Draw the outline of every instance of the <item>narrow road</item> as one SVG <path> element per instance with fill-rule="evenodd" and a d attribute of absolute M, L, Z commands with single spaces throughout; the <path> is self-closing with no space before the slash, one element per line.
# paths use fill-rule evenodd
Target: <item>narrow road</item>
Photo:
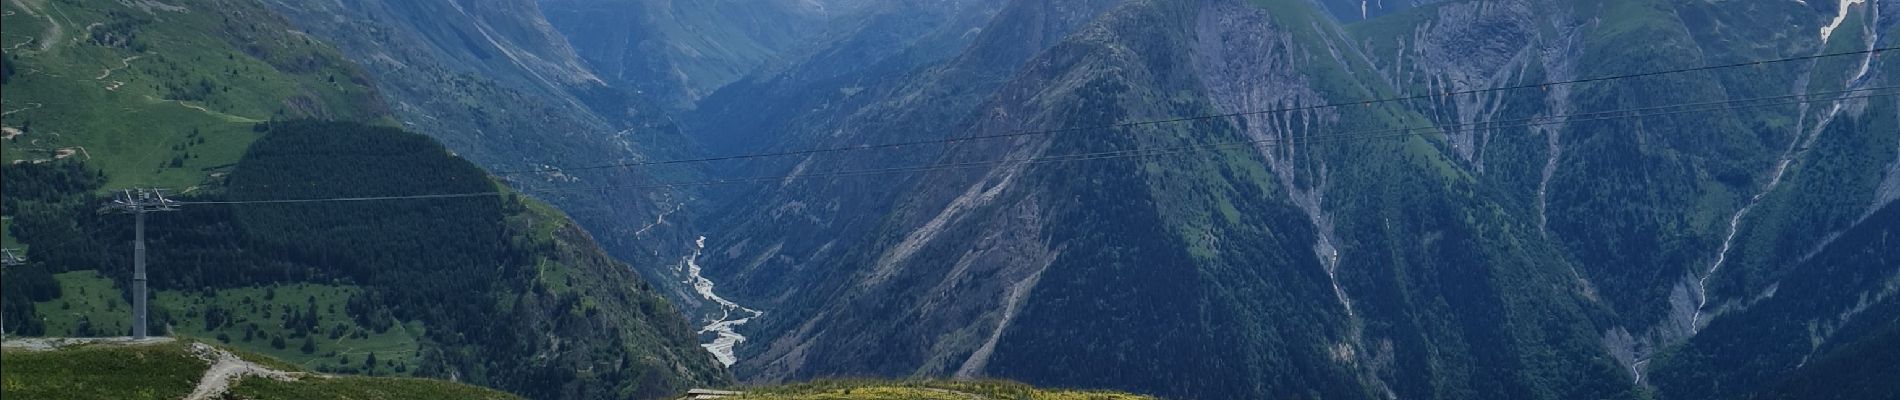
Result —
<path fill-rule="evenodd" d="M 653 228 L 667 223 L 666 218 L 669 215 L 682 209 L 685 205 L 681 204 L 659 214 L 654 222 L 648 224 L 637 230 L 634 234 L 636 238 L 643 236 L 646 233 Z"/>
<path fill-rule="evenodd" d="M 106 68 L 102 70 L 102 74 L 93 80 L 103 80 L 111 76 L 115 71 L 130 68 L 130 62 L 145 57 L 142 55 L 127 57 L 121 60 L 122 66 L 114 68 Z"/>

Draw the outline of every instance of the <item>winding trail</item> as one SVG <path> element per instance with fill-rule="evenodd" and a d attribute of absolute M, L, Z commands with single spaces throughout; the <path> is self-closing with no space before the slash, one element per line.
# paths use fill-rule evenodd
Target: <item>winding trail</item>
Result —
<path fill-rule="evenodd" d="M 666 217 L 673 213 L 681 210 L 684 206 L 681 204 L 676 206 L 669 210 L 659 213 L 654 222 L 647 224 L 639 229 L 634 234 L 636 238 L 637 238 L 642 236 L 653 228 L 662 225 L 667 224 Z"/>
<path fill-rule="evenodd" d="M 733 350 L 737 345 L 746 341 L 746 337 L 736 332 L 736 328 L 747 323 L 753 318 L 763 317 L 764 312 L 744 307 L 720 296 L 714 291 L 715 283 L 701 275 L 702 269 L 695 260 L 703 253 L 706 238 L 702 235 L 696 239 L 694 252 L 683 259 L 682 266 L 688 276 L 687 281 L 700 296 L 717 304 L 721 309 L 720 317 L 709 322 L 698 331 L 699 334 L 713 333 L 718 336 L 713 342 L 701 344 L 709 351 L 724 365 L 729 366 L 738 362 Z M 734 318 L 736 314 L 750 314 L 749 316 Z"/>
<path fill-rule="evenodd" d="M 145 57 L 142 55 L 138 55 L 125 58 L 121 60 L 122 66 L 114 68 L 106 68 L 102 70 L 102 74 L 98 77 L 94 79 L 105 83 L 105 89 L 109 91 L 115 91 L 124 86 L 126 82 L 117 80 L 107 81 L 106 79 L 112 75 L 116 71 L 130 68 L 130 62 Z"/>
<path fill-rule="evenodd" d="M 210 400 L 221 399 L 235 382 L 246 377 L 260 377 L 282 381 L 293 381 L 308 377 L 325 378 L 329 375 L 277 370 L 244 360 L 231 352 L 203 343 L 190 343 L 187 350 L 195 357 L 206 362 L 209 366 L 191 393 L 184 400 Z M 142 340 L 135 340 L 129 337 L 110 337 L 106 338 L 32 338 L 8 340 L 1 346 L 10 351 L 52 351 L 70 347 L 89 346 L 145 346 L 175 342 L 173 337 L 152 337 Z"/>
<path fill-rule="evenodd" d="M 223 119 L 227 121 L 239 123 L 253 123 L 264 122 L 264 120 L 219 112 L 207 108 L 203 106 L 179 100 L 159 99 L 147 95 L 146 98 L 150 101 L 164 103 L 175 103 L 185 108 L 195 110 L 211 116 Z"/>
<path fill-rule="evenodd" d="M 35 36 L 26 36 L 26 40 L 14 45 L 7 48 L 7 51 L 14 51 L 24 46 L 31 44 L 35 42 Z"/>
<path fill-rule="evenodd" d="M 102 74 L 93 80 L 104 80 L 111 76 L 115 71 L 130 68 L 130 62 L 144 57 L 146 56 L 141 55 L 126 57 L 121 60 L 122 66 L 118 67 L 110 67 L 102 70 Z"/>
<path fill-rule="evenodd" d="M 76 146 L 74 147 L 69 147 L 56 149 L 54 159 L 56 160 L 68 158 L 77 155 L 84 155 L 86 160 L 90 161 L 92 158 L 87 150 L 83 147 Z"/>
<path fill-rule="evenodd" d="M 195 355 L 211 364 L 193 391 L 184 400 L 210 400 L 222 398 L 235 381 L 248 376 L 262 377 L 282 381 L 294 381 L 309 374 L 286 372 L 268 368 L 252 362 L 244 360 L 229 352 L 203 343 L 192 343 L 191 350 Z"/>
<path fill-rule="evenodd" d="M 29 103 L 28 102 L 29 106 L 18 109 L 0 112 L 0 116 L 12 115 L 13 114 L 26 111 L 45 107 L 43 103 L 33 102 L 35 103 Z"/>
<path fill-rule="evenodd" d="M 42 36 L 46 39 L 40 42 L 40 51 L 48 51 L 52 49 L 55 44 L 61 40 L 64 33 L 63 27 L 57 19 L 50 15 L 43 15 L 31 8 L 21 0 L 10 0 L 13 5 L 26 13 L 30 16 L 44 18 L 48 24 Z"/>

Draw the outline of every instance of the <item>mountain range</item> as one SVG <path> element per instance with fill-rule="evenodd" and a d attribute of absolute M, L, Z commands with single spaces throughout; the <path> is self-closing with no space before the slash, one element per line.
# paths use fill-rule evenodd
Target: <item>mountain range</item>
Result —
<path fill-rule="evenodd" d="M 89 5 L 69 0 L 7 2 L 6 160 L 65 166 L 79 149 L 110 149 L 101 159 L 17 178 L 8 166 L 9 247 L 23 244 L 35 260 L 63 260 L 52 248 L 69 231 L 44 216 L 75 209 L 89 193 L 130 186 L 204 187 L 206 199 L 263 200 L 353 189 L 257 191 L 240 183 L 392 179 L 345 174 L 342 164 L 304 168 L 268 161 L 276 131 L 417 132 L 487 173 L 428 168 L 521 194 L 493 205 L 495 236 L 518 237 L 497 252 L 522 272 L 553 259 L 567 278 L 506 272 L 508 285 L 452 289 L 523 297 L 469 315 L 529 306 L 548 324 L 465 346 L 464 357 L 421 358 L 431 377 L 513 369 L 486 356 L 559 353 L 578 358 L 531 364 L 536 379 L 473 381 L 537 398 L 664 396 L 690 385 L 783 384 L 838 377 L 1005 379 L 1181 398 L 1841 398 L 1892 396 L 1879 362 L 1900 328 L 1900 248 L 1887 242 L 1900 223 L 1900 65 L 1890 62 L 1900 1 L 1710 1 L 1710 0 L 206 0 Z M 267 231 L 326 237 L 308 226 L 356 227 L 339 215 L 382 215 L 405 224 L 441 226 L 400 209 L 340 208 L 306 214 L 225 212 L 238 233 L 215 237 L 297 256 L 297 280 L 236 278 L 229 291 L 348 278 L 339 291 L 400 286 L 333 257 L 398 250 L 297 251 L 299 244 L 254 238 Z M 43 77 L 104 63 L 105 74 L 72 91 L 136 108 L 183 104 L 225 121 L 164 124 L 178 160 L 125 157 L 136 128 L 112 125 L 88 102 L 58 103 L 72 81 Z M 458 344 L 462 320 L 396 316 L 428 325 L 425 346 Z M 65 289 L 98 281 L 81 271 L 110 268 L 47 264 L 46 279 Z M 582 356 L 564 352 L 566 340 L 622 344 L 633 357 Z M 241 10 L 251 25 L 168 8 Z M 573 218 L 553 236 L 509 222 Z M 365 150 L 320 140 L 287 146 L 348 154 Z M 217 31 L 217 43 L 164 30 L 170 24 Z M 54 16 L 88 8 L 99 29 Z M 430 186 L 397 180 L 367 187 L 412 192 Z M 429 305 L 426 299 L 377 299 L 372 304 Z M 622 360 L 611 374 L 579 366 Z M 30 300 L 51 308 L 70 293 Z M 13 182 L 50 182 L 18 193 Z M 531 339 L 550 328 L 567 339 Z"/>

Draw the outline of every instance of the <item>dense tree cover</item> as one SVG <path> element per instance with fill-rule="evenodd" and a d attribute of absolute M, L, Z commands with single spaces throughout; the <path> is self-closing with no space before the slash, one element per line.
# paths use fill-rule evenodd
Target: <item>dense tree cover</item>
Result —
<path fill-rule="evenodd" d="M 58 243 L 58 245 L 31 249 L 34 253 L 27 255 L 29 262 L 23 266 L 11 267 L 4 271 L 6 279 L 0 281 L 0 315 L 9 334 L 40 335 L 44 328 L 41 317 L 34 309 L 33 303 L 54 299 L 61 295 L 59 284 L 54 279 L 48 263 L 41 261 L 39 251 L 53 251 L 76 248 L 68 243 L 86 242 L 77 229 L 86 207 L 94 202 L 90 196 L 73 196 L 74 193 L 86 193 L 99 187 L 104 181 L 104 177 L 71 160 L 51 163 L 23 163 L 0 168 L 0 180 L 6 183 L 0 187 L 0 208 L 13 218 L 7 226 L 13 236 L 49 239 L 32 243 Z"/>
<path fill-rule="evenodd" d="M 1824 357 L 1811 361 L 1807 366 L 1753 394 L 1748 398 L 1760 400 L 1780 399 L 1837 400 L 1890 398 L 1900 393 L 1900 373 L 1900 322 L 1889 322 L 1886 327 L 1864 339 L 1833 351 Z"/>
<path fill-rule="evenodd" d="M 0 52 L 0 85 L 3 85 L 11 80 L 15 72 L 13 63 L 10 56 L 6 56 L 4 52 Z"/>
<path fill-rule="evenodd" d="M 1651 376 L 1661 396 L 1673 399 L 1710 399 L 1735 398 L 1775 385 L 1776 381 L 1793 373 L 1808 382 L 1820 382 L 1824 376 L 1874 364 L 1853 359 L 1862 354 L 1871 358 L 1882 356 L 1863 343 L 1893 343 L 1894 321 L 1900 321 L 1900 298 L 1890 295 L 1892 278 L 1900 265 L 1900 206 L 1890 205 L 1875 213 L 1799 265 L 1775 286 L 1771 295 L 1762 296 L 1747 308 L 1715 320 L 1692 340 L 1658 358 Z M 1863 387 L 1850 385 L 1839 389 L 1856 391 Z M 1828 358 L 1845 359 L 1824 362 Z"/>
<path fill-rule="evenodd" d="M 506 328 L 485 320 L 481 311 L 495 307 L 488 299 L 446 303 L 438 300 L 494 291 L 497 285 L 519 277 L 499 275 L 520 270 L 504 266 L 529 264 L 532 255 L 523 249 L 512 249 L 502 226 L 504 198 L 496 196 L 403 201 L 294 203 L 232 206 L 231 218 L 243 232 L 244 252 L 270 254 L 276 263 L 297 265 L 281 272 L 321 279 L 343 278 L 369 286 L 404 319 L 423 319 L 432 326 L 485 340 L 505 336 L 493 330 Z M 475 166 L 449 155 L 445 149 L 424 137 L 385 128 L 373 128 L 335 123 L 291 122 L 272 124 L 230 176 L 226 198 L 236 201 L 494 192 L 498 188 Z M 518 210 L 522 206 L 513 200 L 507 205 Z"/>
<path fill-rule="evenodd" d="M 259 138 L 228 178 L 222 192 L 181 194 L 182 201 L 259 201 L 455 193 L 474 196 L 420 200 L 229 204 L 189 204 L 177 211 L 149 215 L 147 232 L 153 289 L 193 291 L 306 282 L 339 283 L 364 288 L 345 307 L 359 325 L 381 330 L 401 321 L 421 322 L 427 331 L 419 373 L 501 388 L 535 398 L 595 398 L 652 397 L 724 379 L 673 308 L 622 265 L 593 250 L 586 235 L 512 194 L 493 194 L 502 189 L 483 172 L 428 138 L 396 129 L 341 122 L 292 121 L 260 124 Z M 100 201 L 90 193 L 102 178 L 74 163 L 6 169 L 8 210 L 17 220 L 14 233 L 34 249 L 33 267 L 51 272 L 97 268 L 123 285 L 129 276 L 131 228 L 126 216 L 95 214 Z M 290 338 L 274 335 L 268 339 L 272 347 L 317 352 L 312 336 L 323 334 L 313 301 L 303 309 L 285 309 L 281 323 L 297 330 Z M 7 272 L 8 295 L 46 300 L 44 272 Z M 567 338 L 561 353 L 549 354 L 548 335 Z M 218 313 L 207 311 L 200 322 L 223 325 Z M 545 279 L 549 269 L 559 270 L 564 282 Z"/>

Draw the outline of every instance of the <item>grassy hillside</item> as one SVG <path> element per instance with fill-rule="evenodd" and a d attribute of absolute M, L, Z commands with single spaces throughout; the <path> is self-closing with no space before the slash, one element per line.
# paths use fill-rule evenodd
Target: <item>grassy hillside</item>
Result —
<path fill-rule="evenodd" d="M 375 120 L 386 114 L 364 73 L 338 56 L 335 50 L 298 33 L 267 10 L 249 0 L 191 0 L 172 2 L 176 7 L 132 6 L 122 2 L 63 0 L 23 0 L 3 3 L 4 25 L 0 33 L 11 73 L 0 96 L 7 139 L 0 162 L 42 162 L 59 159 L 80 159 L 111 176 L 105 187 L 156 186 L 197 191 L 229 168 L 256 137 L 249 127 L 263 120 L 288 117 L 316 117 L 351 120 Z"/>
<path fill-rule="evenodd" d="M 512 194 L 409 201 L 186 206 L 182 211 L 153 216 L 148 223 L 157 330 L 195 336 L 287 360 L 320 372 L 449 377 L 541 398 L 654 397 L 728 379 L 697 344 L 679 313 L 624 265 L 602 254 L 588 236 L 561 214 L 536 201 Z M 100 180 L 77 163 L 61 162 L 7 168 L 7 200 L 21 223 L 14 231 L 35 248 L 33 264 L 8 272 L 10 295 L 32 301 L 26 310 L 9 300 L 6 316 L 15 333 L 56 336 L 120 335 L 125 331 L 130 230 L 119 216 L 91 214 Z M 501 189 L 485 173 L 427 138 L 395 129 L 350 123 L 303 121 L 259 125 L 263 133 L 227 178 L 224 192 L 183 195 L 189 201 L 304 199 L 324 197 L 493 192 Z"/>
<path fill-rule="evenodd" d="M 616 168 L 558 171 L 565 167 L 684 157 L 686 139 L 659 107 L 628 87 L 611 87 L 588 78 L 576 58 L 561 54 L 566 42 L 543 34 L 548 26 L 532 0 L 510 0 L 485 3 L 480 7 L 463 7 L 464 2 L 443 0 L 392 0 L 333 2 L 270 0 L 262 2 L 293 21 L 298 29 L 332 44 L 366 70 L 404 128 L 434 138 L 462 157 L 493 171 L 545 171 L 541 173 L 505 173 L 500 177 L 523 189 L 650 185 L 660 180 L 694 180 L 695 168 Z M 692 231 L 662 227 L 646 233 L 627 221 L 652 221 L 690 196 L 669 189 L 600 191 L 574 190 L 539 195 L 579 221 L 610 254 L 658 276 L 664 265 L 676 264 L 692 242 Z M 534 54 L 555 66 L 524 58 L 519 62 L 507 54 Z"/>
<path fill-rule="evenodd" d="M 1018 383 L 1002 381 L 912 381 L 832 380 L 750 389 L 734 399 L 761 400 L 853 400 L 892 399 L 941 400 L 986 399 L 1066 400 L 1133 400 L 1154 399 L 1151 397 L 1117 392 L 1044 389 Z"/>
<path fill-rule="evenodd" d="M 48 350 L 9 348 L 0 354 L 8 368 L 0 371 L 0 394 L 9 397 L 55 400 L 64 399 L 176 399 L 185 397 L 198 387 L 212 364 L 206 349 L 193 340 L 142 344 L 87 344 Z M 509 394 L 462 384 L 424 379 L 366 377 L 315 374 L 285 362 L 250 353 L 233 353 L 243 361 L 285 373 L 295 379 L 282 381 L 256 376 L 238 378 L 226 393 L 238 398 L 261 399 L 338 399 L 342 398 L 373 399 L 515 399 Z"/>
<path fill-rule="evenodd" d="M 486 173 L 427 138 L 375 125 L 394 125 L 368 73 L 254 0 L 190 0 L 159 2 L 22 0 L 0 3 L 5 24 L 0 28 L 5 144 L 1 149 L 6 248 L 24 248 L 32 263 L 7 270 L 0 315 L 10 336 L 117 336 L 129 331 L 130 226 L 125 216 L 96 214 L 109 191 L 132 187 L 165 187 L 181 199 L 202 201 L 505 191 Z M 155 333 L 184 335 L 278 358 L 311 371 L 403 376 L 449 377 L 541 398 L 656 397 L 729 378 L 697 344 L 681 316 L 625 266 L 601 253 L 592 238 L 561 213 L 531 199 L 510 195 L 394 204 L 271 206 L 196 205 L 151 217 L 148 227 Z M 301 388 L 262 388 L 281 398 L 311 393 Z M 276 122 L 308 118 L 348 122 Z M 403 391 L 374 396 L 406 398 Z"/>
<path fill-rule="evenodd" d="M 186 352 L 187 344 L 175 342 L 163 344 L 132 346 L 86 346 L 53 351 L 29 351 L 10 349 L 0 352 L 0 359 L 7 366 L 0 370 L 0 392 L 9 398 L 62 399 L 179 399 L 190 393 L 210 365 Z"/>

